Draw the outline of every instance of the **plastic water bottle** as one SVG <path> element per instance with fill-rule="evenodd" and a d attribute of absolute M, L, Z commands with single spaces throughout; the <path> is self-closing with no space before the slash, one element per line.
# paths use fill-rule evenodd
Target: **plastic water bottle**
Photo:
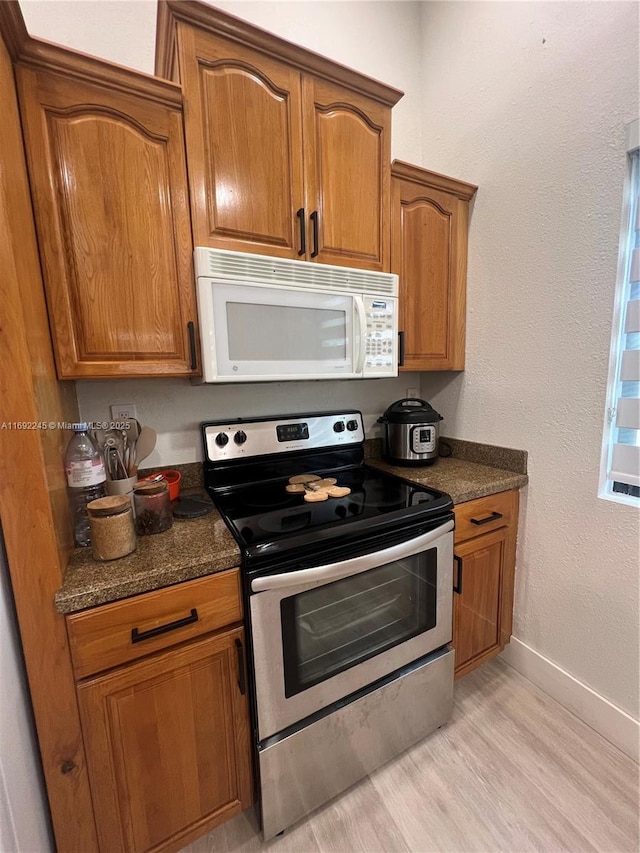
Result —
<path fill-rule="evenodd" d="M 76 546 L 89 546 L 91 542 L 88 516 L 86 506 L 90 501 L 105 496 L 106 492 L 105 484 L 106 478 L 102 455 L 89 435 L 87 422 L 73 424 L 74 434 L 70 440 L 65 453 L 64 461 L 70 498 L 70 503 Z"/>

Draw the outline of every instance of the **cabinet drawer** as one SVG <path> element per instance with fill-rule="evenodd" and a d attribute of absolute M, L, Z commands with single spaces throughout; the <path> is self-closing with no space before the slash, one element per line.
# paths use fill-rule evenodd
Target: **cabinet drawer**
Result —
<path fill-rule="evenodd" d="M 102 606 L 67 617 L 67 628 L 74 671 L 77 678 L 83 678 L 237 622 L 243 618 L 239 569 L 234 569 Z"/>
<path fill-rule="evenodd" d="M 455 509 L 456 528 L 455 533 L 455 542 L 461 542 L 489 531 L 509 525 L 517 512 L 517 491 L 509 491 L 491 495 L 457 505 Z"/>

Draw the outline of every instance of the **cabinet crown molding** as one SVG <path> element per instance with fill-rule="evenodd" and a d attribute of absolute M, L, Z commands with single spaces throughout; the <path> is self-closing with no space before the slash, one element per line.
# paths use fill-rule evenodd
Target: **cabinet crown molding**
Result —
<path fill-rule="evenodd" d="M 19 5 L 18 0 L 5 0 L 5 2 L 0 2 L 0 34 L 12 60 L 15 62 L 18 58 L 25 42 L 27 41 L 29 37 Z"/>
<path fill-rule="evenodd" d="M 21 66 L 60 74 L 83 82 L 104 86 L 110 90 L 142 97 L 169 107 L 182 108 L 182 90 L 177 84 L 64 47 L 26 35 L 22 41 L 16 61 Z M 0 3 L 0 14 L 4 4 Z"/>
<path fill-rule="evenodd" d="M 471 200 L 478 189 L 475 185 L 447 176 L 398 160 L 393 160 L 391 168 L 392 178 L 404 179 L 421 184 L 428 188 L 445 191 L 465 201 Z"/>
<path fill-rule="evenodd" d="M 391 107 L 403 97 L 403 92 L 344 66 L 316 53 L 294 44 L 198 0 L 158 0 L 155 71 L 158 76 L 174 80 L 176 25 L 179 21 L 224 37 L 238 43 L 258 50 L 278 60 L 286 62 L 304 72 L 311 72 L 376 100 Z"/>

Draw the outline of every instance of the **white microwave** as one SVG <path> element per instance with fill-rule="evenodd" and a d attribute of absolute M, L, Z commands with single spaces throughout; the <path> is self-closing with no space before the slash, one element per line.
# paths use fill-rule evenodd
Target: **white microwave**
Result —
<path fill-rule="evenodd" d="M 394 377 L 398 374 L 398 275 L 208 248 L 196 248 L 195 267 L 204 383 L 254 382 L 313 379 L 342 379 Z"/>

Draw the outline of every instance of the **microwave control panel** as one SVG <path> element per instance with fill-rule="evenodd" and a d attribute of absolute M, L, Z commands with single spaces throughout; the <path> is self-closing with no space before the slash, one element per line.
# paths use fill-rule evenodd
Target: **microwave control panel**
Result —
<path fill-rule="evenodd" d="M 397 299 L 389 297 L 379 297 L 363 296 L 366 320 L 366 340 L 364 370 L 365 374 L 396 374 L 397 330 Z"/>

